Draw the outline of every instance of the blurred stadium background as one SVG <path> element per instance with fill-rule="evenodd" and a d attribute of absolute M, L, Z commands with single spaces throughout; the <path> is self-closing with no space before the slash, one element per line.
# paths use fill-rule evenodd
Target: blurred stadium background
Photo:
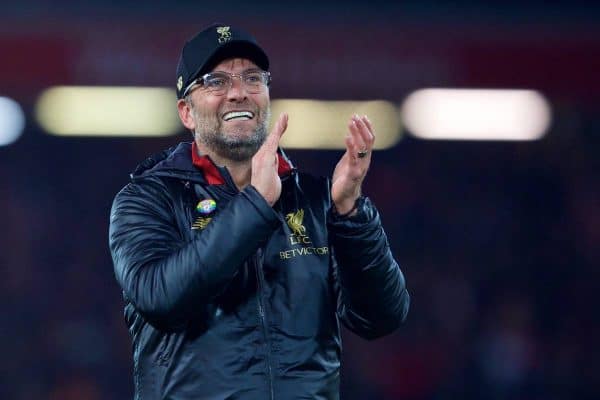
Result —
<path fill-rule="evenodd" d="M 120 291 L 114 279 L 107 244 L 108 215 L 113 196 L 128 180 L 128 172 L 149 154 L 191 137 L 175 123 L 175 68 L 182 43 L 200 28 L 216 21 L 242 26 L 254 33 L 270 54 L 274 81 L 270 94 L 280 107 L 298 112 L 293 137 L 307 139 L 288 144 L 288 153 L 301 169 L 329 175 L 341 153 L 319 139 L 342 133 L 349 112 L 367 109 L 387 144 L 375 156 L 365 189 L 379 207 L 395 253 L 402 265 L 414 301 L 406 325 L 390 337 L 368 343 L 345 332 L 342 399 L 600 399 L 599 303 L 600 218 L 598 177 L 600 142 L 600 6 L 581 1 L 529 2 L 504 1 L 336 2 L 332 0 L 286 4 L 278 2 L 122 1 L 25 0 L 0 4 L 0 167 L 2 226 L 0 237 L 0 354 L 0 399 L 96 400 L 133 398 L 130 343 L 123 319 Z M 93 89 L 106 86 L 127 90 L 124 97 L 98 96 Z M 73 99 L 56 89 L 69 90 L 82 86 Z M 287 102 L 283 99 L 313 99 L 328 103 Z M 422 92 L 428 88 L 463 90 Z M 488 89 L 494 92 L 464 92 L 468 89 Z M 139 88 L 157 88 L 152 96 Z"/>

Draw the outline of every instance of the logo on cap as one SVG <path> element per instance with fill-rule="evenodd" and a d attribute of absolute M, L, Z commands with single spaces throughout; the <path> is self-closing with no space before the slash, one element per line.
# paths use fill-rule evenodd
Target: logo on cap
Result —
<path fill-rule="evenodd" d="M 232 35 L 230 31 L 230 27 L 228 26 L 224 26 L 222 27 L 217 27 L 217 33 L 221 36 L 219 36 L 218 41 L 221 45 L 222 44 L 230 40 Z"/>
<path fill-rule="evenodd" d="M 182 76 L 179 76 L 177 82 L 176 86 L 177 86 L 178 91 L 182 91 L 181 90 L 183 86 L 183 81 Z"/>

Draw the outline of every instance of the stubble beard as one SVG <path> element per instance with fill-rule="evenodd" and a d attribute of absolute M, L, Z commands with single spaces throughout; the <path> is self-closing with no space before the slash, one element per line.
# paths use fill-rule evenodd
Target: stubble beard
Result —
<path fill-rule="evenodd" d="M 268 125 L 270 118 L 270 107 L 268 106 L 263 110 L 257 109 L 255 115 L 257 119 L 257 125 L 253 132 L 249 135 L 240 129 L 232 128 L 226 132 L 223 129 L 223 122 L 218 116 L 212 115 L 201 115 L 194 109 L 192 109 L 192 115 L 196 121 L 195 138 L 219 157 L 238 162 L 250 160 L 262 145 L 265 141 L 268 135 Z"/>

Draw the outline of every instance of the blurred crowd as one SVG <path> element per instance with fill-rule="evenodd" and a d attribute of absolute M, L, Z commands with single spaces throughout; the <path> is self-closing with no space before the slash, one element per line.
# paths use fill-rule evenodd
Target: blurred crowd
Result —
<path fill-rule="evenodd" d="M 380 209 L 391 246 L 404 271 L 413 300 L 405 326 L 389 336 L 369 343 L 344 331 L 344 361 L 342 369 L 342 399 L 374 399 L 433 400 L 446 399 L 597 399 L 600 393 L 597 315 L 600 249 L 600 219 L 598 173 L 598 116 L 557 126 L 541 141 L 520 143 L 428 142 L 407 138 L 392 149 L 376 153 L 364 190 Z M 2 278 L 0 282 L 0 350 L 5 360 L 0 367 L 0 399 L 82 400 L 131 399 L 133 394 L 131 345 L 122 315 L 122 296 L 114 278 L 107 240 L 109 210 L 114 195 L 128 180 L 128 174 L 143 158 L 190 136 L 155 139 L 72 139 L 47 136 L 31 125 L 18 143 L 0 150 L 1 208 L 4 228 L 0 231 Z M 340 154 L 332 151 L 289 151 L 290 157 L 300 169 L 322 175 L 330 174 Z"/>

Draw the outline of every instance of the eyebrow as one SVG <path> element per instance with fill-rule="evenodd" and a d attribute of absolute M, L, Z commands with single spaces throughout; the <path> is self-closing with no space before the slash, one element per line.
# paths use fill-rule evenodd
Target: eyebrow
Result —
<path fill-rule="evenodd" d="M 240 72 L 241 73 L 258 71 L 262 71 L 263 70 L 257 67 L 252 67 L 247 69 L 246 69 Z M 221 70 L 217 70 L 209 72 L 210 73 L 218 72 L 227 73 L 231 74 L 232 72 L 225 71 Z"/>

